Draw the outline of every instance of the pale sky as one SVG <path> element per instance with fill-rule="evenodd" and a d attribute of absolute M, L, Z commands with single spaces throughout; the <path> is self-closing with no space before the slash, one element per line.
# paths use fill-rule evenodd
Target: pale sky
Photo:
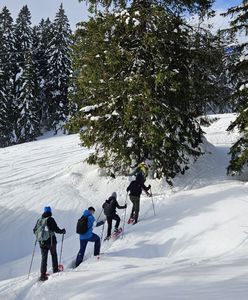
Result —
<path fill-rule="evenodd" d="M 20 10 L 24 5 L 28 5 L 32 18 L 32 24 L 37 25 L 43 17 L 45 20 L 48 16 L 52 20 L 54 19 L 55 15 L 58 10 L 61 3 L 63 3 L 64 10 L 69 19 L 72 30 L 74 30 L 77 23 L 83 20 L 87 20 L 88 16 L 88 11 L 85 2 L 80 2 L 80 4 L 78 0 L 0 0 L 0 10 L 5 6 L 9 9 L 14 20 L 15 20 Z M 220 10 L 224 10 L 229 7 L 234 6 L 241 3 L 243 0 L 216 0 L 215 7 L 213 8 Z"/>
<path fill-rule="evenodd" d="M 27 5 L 31 13 L 32 21 L 33 25 L 37 25 L 43 17 L 45 19 L 49 17 L 52 22 L 54 18 L 59 9 L 60 4 L 62 3 L 65 10 L 65 13 L 69 19 L 71 27 L 74 31 L 77 23 L 88 18 L 88 11 L 85 2 L 80 2 L 80 4 L 78 0 L 0 0 L 0 10 L 5 6 L 8 8 L 11 13 L 13 19 L 15 20 L 21 8 L 25 5 Z"/>

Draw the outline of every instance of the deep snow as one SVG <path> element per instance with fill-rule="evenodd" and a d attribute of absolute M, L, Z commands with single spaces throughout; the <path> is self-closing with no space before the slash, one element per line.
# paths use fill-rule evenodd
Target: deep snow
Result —
<path fill-rule="evenodd" d="M 106 242 L 101 246 L 103 254 L 99 262 L 92 255 L 92 245 L 88 245 L 85 261 L 76 269 L 70 269 L 71 265 L 78 251 L 79 243 L 75 228 L 76 220 L 84 209 L 92 205 L 96 207 L 96 217 L 101 211 L 101 206 L 105 199 L 115 190 L 118 194 L 118 202 L 124 205 L 126 198 L 125 190 L 129 182 L 129 178 L 122 177 L 111 179 L 104 177 L 96 167 L 86 165 L 83 161 L 89 150 L 82 149 L 77 135 L 53 137 L 25 144 L 0 149 L 0 280 L 0 299 L 116 299 L 149 299 L 154 296 L 158 299 L 198 299 L 202 300 L 217 299 L 248 299 L 248 216 L 248 186 L 246 182 L 238 181 L 225 175 L 227 165 L 229 159 L 227 153 L 231 144 L 236 138 L 236 134 L 227 134 L 225 130 L 235 117 L 233 114 L 217 115 L 218 120 L 205 130 L 208 142 L 205 146 L 207 151 L 184 176 L 177 176 L 173 190 L 163 181 L 148 180 L 153 189 L 156 217 L 153 216 L 151 199 L 144 195 L 141 200 L 141 209 L 140 222 L 134 226 L 125 224 L 125 235 L 114 242 Z M 58 225 L 67 229 L 67 233 L 65 237 L 62 261 L 66 269 L 63 273 L 52 275 L 46 283 L 36 283 L 39 272 L 40 252 L 37 246 L 31 276 L 27 280 L 27 275 L 34 243 L 33 227 L 45 205 L 50 205 Z M 96 228 L 95 232 L 101 235 L 101 228 Z M 132 206 L 128 199 L 128 214 Z M 123 218 L 123 211 L 119 209 L 119 213 Z M 57 235 L 59 242 L 62 236 Z M 61 246 L 58 242 L 58 253 Z"/>

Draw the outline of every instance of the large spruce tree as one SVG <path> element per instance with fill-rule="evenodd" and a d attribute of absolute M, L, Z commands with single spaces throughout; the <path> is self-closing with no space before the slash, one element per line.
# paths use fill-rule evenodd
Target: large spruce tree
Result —
<path fill-rule="evenodd" d="M 133 1 L 127 6 L 125 1 L 115 1 L 116 7 L 113 12 L 99 12 L 87 22 L 82 23 L 76 33 L 76 41 L 74 46 L 73 61 L 77 76 L 76 92 L 73 99 L 81 109 L 72 120 L 69 125 L 72 130 L 79 129 L 83 146 L 95 147 L 95 152 L 87 159 L 91 163 L 97 163 L 101 166 L 107 168 L 109 173 L 125 172 L 132 162 L 138 162 L 145 159 L 153 160 L 154 176 L 159 178 L 165 176 L 168 182 L 179 172 L 183 173 L 188 167 L 189 162 L 201 154 L 200 145 L 203 133 L 195 116 L 196 106 L 192 105 L 192 97 L 197 93 L 194 89 L 194 68 L 189 67 L 193 64 L 192 40 L 189 28 L 179 14 L 187 9 L 192 11 L 208 9 L 212 1 L 145 1 Z M 112 5 L 112 1 L 90 1 L 94 10 L 96 4 L 101 4 L 108 7 Z"/>
<path fill-rule="evenodd" d="M 48 48 L 52 39 L 52 22 L 48 19 L 42 19 L 36 29 L 37 33 L 37 44 L 35 48 L 34 57 L 36 64 L 38 79 L 40 90 L 40 108 L 41 110 L 40 125 L 42 129 L 46 129 L 49 127 L 50 121 L 49 107 L 51 106 L 50 97 L 50 91 L 52 88 L 50 82 L 49 70 L 53 67 L 49 65 L 49 53 L 52 51 Z"/>
<path fill-rule="evenodd" d="M 235 121 L 229 126 L 228 131 L 236 129 L 240 132 L 240 137 L 233 145 L 230 150 L 231 158 L 230 163 L 228 167 L 228 174 L 236 175 L 241 173 L 247 165 L 248 161 L 248 91 L 248 64 L 247 55 L 248 43 L 241 43 L 238 48 L 242 55 L 240 57 L 239 61 L 234 63 L 232 70 L 231 78 L 232 78 L 236 88 L 233 96 L 238 104 L 238 109 L 239 113 Z M 225 15 L 231 15 L 232 19 L 230 23 L 231 29 L 227 31 L 232 37 L 236 35 L 241 33 L 247 35 L 248 9 L 248 0 L 243 0 L 241 5 L 230 8 Z"/>
<path fill-rule="evenodd" d="M 4 7 L 0 13 L 0 147 L 4 147 L 12 144 L 15 140 L 14 132 L 14 128 L 13 124 L 15 123 L 14 116 L 13 112 L 15 111 L 14 95 L 13 90 L 14 86 L 13 85 L 14 68 L 15 64 L 14 55 L 15 49 L 14 45 L 13 30 L 13 20 L 7 7 Z"/>
<path fill-rule="evenodd" d="M 55 18 L 52 29 L 52 38 L 48 46 L 47 56 L 49 57 L 48 62 L 48 70 L 46 86 L 46 91 L 47 101 L 49 101 L 47 108 L 48 128 L 56 130 L 62 127 L 67 119 L 69 113 L 68 110 L 68 95 L 69 83 L 71 72 L 71 66 L 70 51 L 72 36 L 69 22 L 64 10 L 62 4 Z"/>
<path fill-rule="evenodd" d="M 24 67 L 22 75 L 20 79 L 21 89 L 20 87 L 19 104 L 20 117 L 18 120 L 17 134 L 19 143 L 31 141 L 36 137 L 40 135 L 40 112 L 39 89 L 38 80 L 34 62 L 32 53 L 26 60 Z"/>
<path fill-rule="evenodd" d="M 15 87 L 15 92 L 16 104 L 18 108 L 16 112 L 16 121 L 15 128 L 17 143 L 25 142 L 26 137 L 28 141 L 32 140 L 27 137 L 27 131 L 24 125 L 29 123 L 29 118 L 32 114 L 32 111 L 29 110 L 29 105 L 25 104 L 26 99 L 23 98 L 25 86 L 23 83 L 23 75 L 25 78 L 27 71 L 25 68 L 29 68 L 30 62 L 30 58 L 32 54 L 32 35 L 31 18 L 31 14 L 26 4 L 20 11 L 16 20 L 15 29 L 15 46 L 16 50 L 15 57 L 16 62 L 15 75 L 15 79 L 14 83 Z M 33 135 L 30 133 L 31 137 Z"/>

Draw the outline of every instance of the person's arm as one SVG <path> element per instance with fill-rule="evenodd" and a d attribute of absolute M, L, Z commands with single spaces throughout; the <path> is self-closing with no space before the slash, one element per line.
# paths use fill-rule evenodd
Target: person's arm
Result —
<path fill-rule="evenodd" d="M 104 225 L 105 221 L 106 220 L 100 220 L 102 221 L 98 221 L 95 226 L 96 227 L 98 227 Z"/>
<path fill-rule="evenodd" d="M 88 217 L 88 229 L 93 228 L 94 222 L 95 222 L 95 218 L 91 215 L 89 216 Z"/>
<path fill-rule="evenodd" d="M 127 206 L 127 204 L 123 205 L 125 206 L 120 206 L 118 202 L 117 201 L 116 199 L 116 207 L 119 209 L 125 209 Z"/>
<path fill-rule="evenodd" d="M 142 188 L 148 196 L 152 195 L 147 191 L 151 188 L 151 186 L 150 184 L 147 188 L 143 183 L 141 186 Z"/>
<path fill-rule="evenodd" d="M 37 221 L 35 227 L 34 226 L 33 230 L 34 235 L 37 227 L 38 221 L 37 219 Z"/>
<path fill-rule="evenodd" d="M 127 192 L 131 190 L 130 189 L 132 182 L 131 182 L 127 188 L 126 190 Z"/>
<path fill-rule="evenodd" d="M 55 218 L 49 217 L 47 221 L 47 225 L 50 231 L 52 231 L 56 233 L 63 234 L 67 233 L 66 232 L 65 229 L 60 229 L 57 225 L 56 221 L 53 219 Z"/>

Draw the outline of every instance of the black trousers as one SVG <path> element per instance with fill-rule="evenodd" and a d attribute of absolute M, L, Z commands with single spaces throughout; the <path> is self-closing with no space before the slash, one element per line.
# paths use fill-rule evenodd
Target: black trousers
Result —
<path fill-rule="evenodd" d="M 112 220 L 115 220 L 116 221 L 115 228 L 119 229 L 118 228 L 120 223 L 120 218 L 116 213 L 115 215 L 108 217 L 107 218 L 108 228 L 107 232 L 107 236 L 110 236 L 111 235 L 112 225 Z"/>
<path fill-rule="evenodd" d="M 51 244 L 53 245 L 40 245 L 41 253 L 41 270 L 40 268 L 41 275 L 45 275 L 47 271 L 47 265 L 48 253 L 50 250 L 50 252 L 52 259 L 53 272 L 57 272 L 58 270 L 58 261 L 56 247 L 56 243 Z"/>

